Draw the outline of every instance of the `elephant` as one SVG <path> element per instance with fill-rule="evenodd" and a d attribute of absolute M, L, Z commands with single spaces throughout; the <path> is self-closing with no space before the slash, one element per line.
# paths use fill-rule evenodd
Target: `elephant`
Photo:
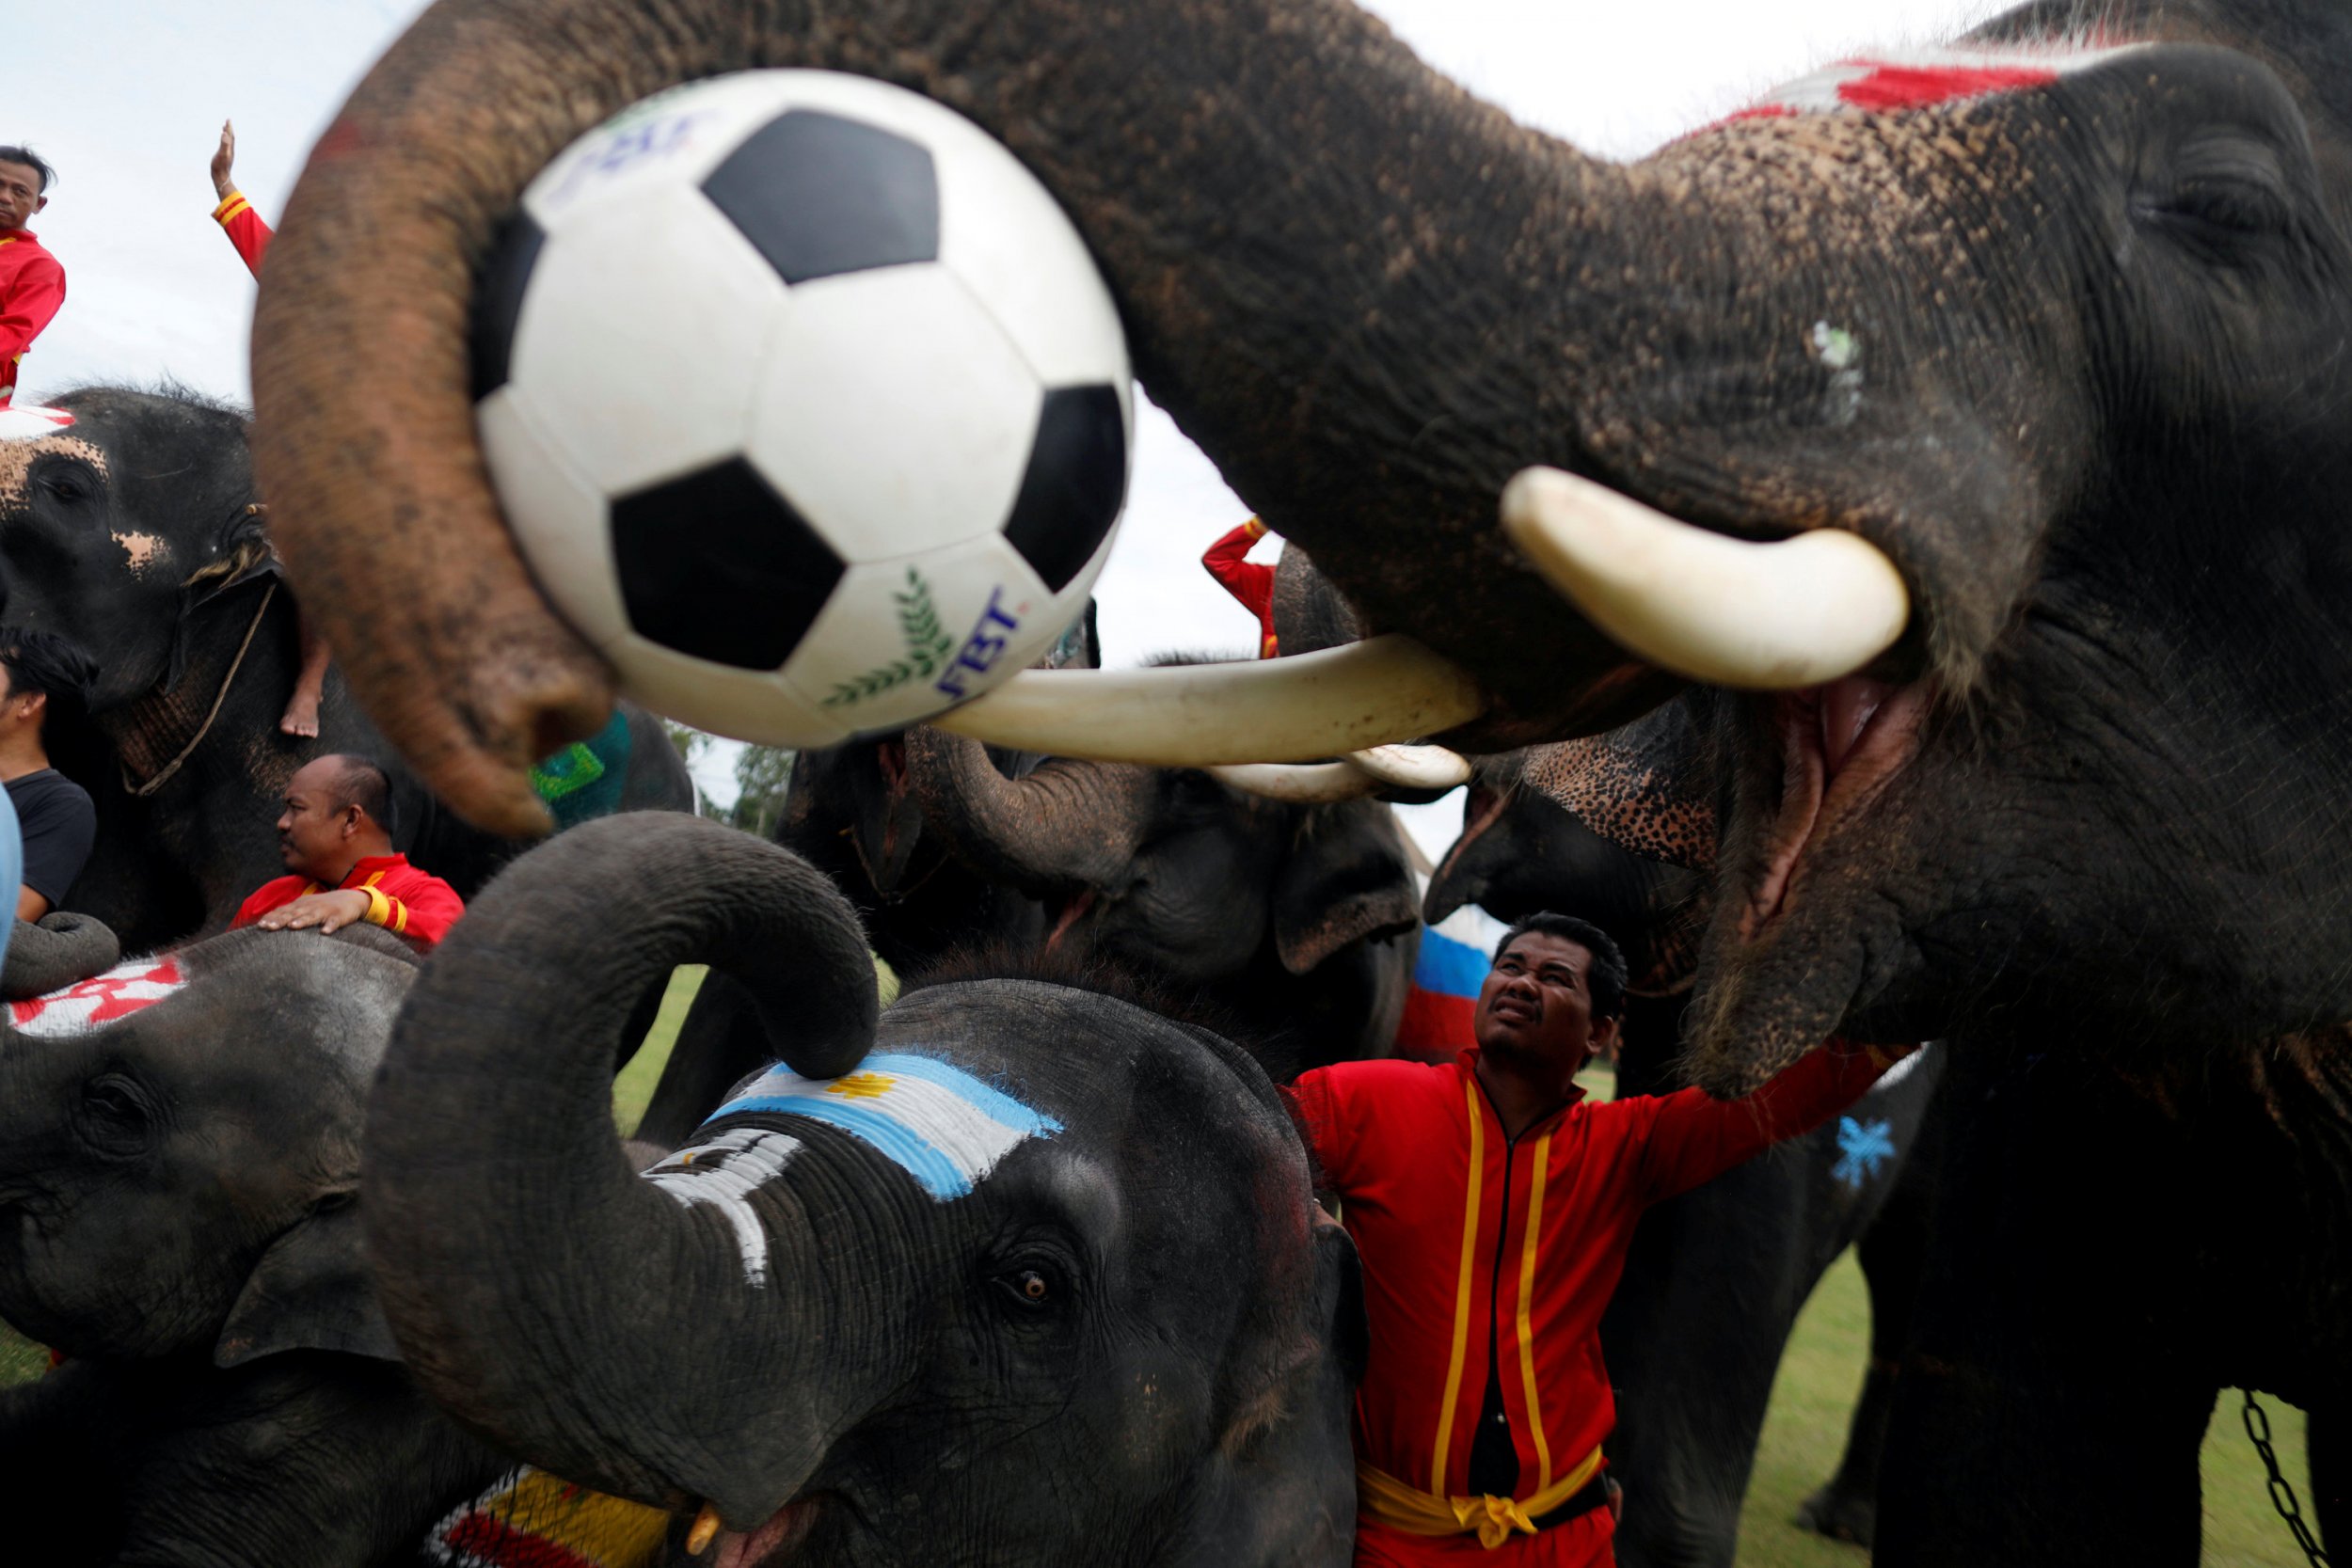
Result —
<path fill-rule="evenodd" d="M 461 1424 L 551 1470 L 610 1493 L 724 1523 L 718 1560 L 1085 1561 L 1344 1564 L 1353 1540 L 1348 1390 L 1364 1334 L 1353 1244 L 1316 1216 L 1304 1151 L 1269 1081 L 1233 1042 L 1111 995 L 1034 978 L 952 982 L 911 991 L 879 1015 L 863 929 L 836 888 L 789 852 L 705 820 L 662 817 L 585 824 L 523 855 L 485 890 L 408 992 L 369 1113 L 367 1226 L 386 1314 L 411 1368 Z M 782 1063 L 745 1084 L 673 1159 L 639 1178 L 612 1132 L 605 1085 L 612 1045 L 638 994 L 689 959 L 731 973 L 753 993 Z"/>
<path fill-rule="evenodd" d="M 67 903 L 111 927 L 133 952 L 225 927 L 246 895 L 282 872 L 274 827 L 286 780 L 308 759 L 342 751 L 393 763 L 395 844 L 466 894 L 516 847 L 469 828 L 445 811 L 396 759 L 331 671 L 316 740 L 295 739 L 276 729 L 298 663 L 296 610 L 280 584 L 250 469 L 243 415 L 185 391 L 96 387 L 58 398 L 74 422 L 51 437 L 0 443 L 0 562 L 11 624 L 68 634 L 99 662 L 86 733 L 60 737 L 58 764 L 88 789 L 100 811 L 96 846 Z M 628 765 L 610 809 L 693 809 L 693 788 L 658 721 L 633 705 L 625 708 Z"/>
<path fill-rule="evenodd" d="M 441 0 L 380 60 L 324 135 L 289 206 L 254 328 L 258 458 L 307 589 L 354 629 L 350 679 L 386 730 L 454 807 L 495 828 L 536 819 L 524 769 L 543 742 L 604 721 L 613 673 L 548 609 L 505 534 L 472 437 L 464 331 L 472 277 L 529 178 L 593 123 L 675 82 L 753 65 L 859 70 L 931 95 L 1003 140 L 1063 204 L 1109 281 L 1142 383 L 1269 527 L 1311 551 L 1368 632 L 1359 646 L 1240 672 L 1168 671 L 1157 684 L 1057 681 L 1057 718 L 983 696 L 957 722 L 1000 744 L 1164 765 L 1293 760 L 1414 735 L 1485 752 L 1609 731 L 1699 683 L 1727 692 L 1705 740 L 1723 807 L 1715 896 L 1690 1004 L 1693 1082 L 1738 1095 L 1829 1034 L 1947 1041 L 1950 1084 L 1978 1112 L 1948 1139 L 1920 1315 L 1888 1434 L 1875 1550 L 1886 1565 L 2195 1560 L 2198 1440 L 2218 1386 L 2242 1382 L 2333 1418 L 2352 1391 L 2344 1252 L 2352 1229 L 2351 1103 L 2352 849 L 2352 641 L 2345 332 L 2352 327 L 2352 40 L 2321 0 L 2127 0 L 2023 5 L 1961 40 L 1985 66 L 1863 58 L 1628 164 L 1595 159 L 1479 103 L 1344 0 L 1194 0 L 1078 13 L 1054 0 L 928 0 L 845 14 L 787 0 Z M 1337 704 L 1327 670 L 1378 673 Z M 1177 721 L 1226 699 L 1223 727 Z"/>
<path fill-rule="evenodd" d="M 1825 1269 L 1850 1243 L 1856 1246 L 1872 1302 L 1869 1361 L 1844 1462 L 1800 1513 L 1807 1528 L 1868 1545 L 1875 1513 L 1877 1463 L 1916 1295 L 1943 1118 L 1932 1108 L 1944 1053 L 1931 1046 L 1873 1089 L 1849 1115 L 1651 1211 L 1637 1232 L 1601 1331 L 1619 1416 L 1608 1451 L 1627 1491 L 1613 1550 L 1625 1568 L 1729 1568 L 1736 1552 L 1743 1500 L 1775 1370 L 1795 1318 Z M 1550 908 L 1593 918 L 1620 943 L 1633 985 L 1615 1064 L 1619 1094 L 1660 1093 L 1681 1087 L 1679 1032 L 1709 897 L 1715 822 L 1696 754 L 1704 705 L 1695 694 L 1597 740 L 1559 743 L 1481 759 L 1465 800 L 1463 832 L 1431 879 L 1423 914 L 1433 924 L 1472 902 L 1504 922 Z"/>
<path fill-rule="evenodd" d="M 1046 902 L 1046 944 L 1103 958 L 1206 997 L 1237 1020 L 1278 1082 L 1327 1062 L 1387 1054 L 1395 1037 L 1419 945 L 1417 891 L 1402 832 L 1388 806 L 1371 799 L 1312 806 L 1261 799 L 1200 770 L 1049 758 L 1021 779 L 1005 779 L 990 763 L 979 742 L 927 727 L 910 733 L 905 749 L 912 787 L 930 832 L 980 875 Z"/>
<path fill-rule="evenodd" d="M 477 1490 L 507 1463 L 449 1422 L 407 1378 L 373 1300 L 363 1246 L 359 1134 L 365 1095 L 417 962 L 398 938 L 362 926 L 334 935 L 238 931 L 126 965 L 36 1004 L 16 1004 L 0 1039 L 0 1315 L 65 1359 L 39 1381 L 0 1391 L 0 1473 L 8 1477 L 9 1558 L 71 1567 L 124 1561 L 357 1568 L 395 1560 L 457 1498 Z"/>
<path fill-rule="evenodd" d="M 947 852 L 934 835 L 926 840 L 923 809 L 913 789 L 904 732 L 891 732 L 797 754 L 775 839 L 827 873 L 860 910 L 875 952 L 896 971 L 921 971 L 959 948 L 976 945 L 1032 945 L 1044 936 L 1042 906 L 1002 882 L 988 880 Z M 1089 600 L 1086 612 L 1038 661 L 1039 668 L 1099 668 L 1096 606 Z M 1009 779 L 1025 778 L 1041 757 L 1003 748 L 987 750 L 996 772 Z"/>
<path fill-rule="evenodd" d="M 774 840 L 823 871 L 858 909 L 873 951 L 896 974 L 920 974 L 964 951 L 1021 952 L 1041 944 L 1045 931 L 1043 906 L 1006 881 L 986 879 L 926 833 L 923 811 L 911 787 L 904 732 L 893 732 L 796 753 Z M 640 1136 L 673 1146 L 682 1141 L 737 1080 L 768 1062 L 768 1042 L 747 994 L 725 974 L 707 974 L 682 1026 L 675 1054 L 639 1124 Z M 1041 668 L 1092 668 L 1098 665 L 1095 608 L 1090 600 L 1087 611 L 1038 661 Z M 988 747 L 988 758 L 1002 777 L 1021 779 L 1041 760 L 1034 753 Z"/>

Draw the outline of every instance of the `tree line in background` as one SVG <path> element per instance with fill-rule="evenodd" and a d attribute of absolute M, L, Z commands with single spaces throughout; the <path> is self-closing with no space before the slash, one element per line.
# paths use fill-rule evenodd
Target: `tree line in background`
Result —
<path fill-rule="evenodd" d="M 704 800 L 702 814 L 764 838 L 771 837 L 782 814 L 795 753 L 791 749 L 747 745 L 733 767 L 739 792 L 733 805 L 722 808 Z M 690 768 L 717 737 L 666 719 L 662 721 L 671 740 Z"/>

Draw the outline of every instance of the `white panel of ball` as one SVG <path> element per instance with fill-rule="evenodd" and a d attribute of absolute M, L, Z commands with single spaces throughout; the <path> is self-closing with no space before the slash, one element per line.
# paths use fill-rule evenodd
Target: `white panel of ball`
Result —
<path fill-rule="evenodd" d="M 609 495 L 620 495 L 738 454 L 788 295 L 765 260 L 693 186 L 660 185 L 630 201 L 570 214 L 546 245 L 534 267 L 512 350 L 510 384 L 586 478 Z M 691 288 L 648 288 L 646 278 L 691 278 Z"/>

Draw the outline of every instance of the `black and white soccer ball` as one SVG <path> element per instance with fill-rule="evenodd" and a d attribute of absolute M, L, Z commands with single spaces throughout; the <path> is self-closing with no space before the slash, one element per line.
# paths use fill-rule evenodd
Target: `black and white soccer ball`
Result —
<path fill-rule="evenodd" d="M 1133 426 L 1131 372 L 1116 309 L 1082 240 L 1049 194 L 1004 148 L 951 110 L 886 83 L 831 72 L 768 70 L 694 83 L 637 103 L 568 148 L 533 180 L 479 284 L 472 345 L 479 433 L 494 485 L 520 550 L 559 612 L 613 662 L 628 695 L 695 726 L 771 744 L 816 746 L 922 720 L 979 693 L 1033 660 L 1082 614 L 1124 499 Z"/>

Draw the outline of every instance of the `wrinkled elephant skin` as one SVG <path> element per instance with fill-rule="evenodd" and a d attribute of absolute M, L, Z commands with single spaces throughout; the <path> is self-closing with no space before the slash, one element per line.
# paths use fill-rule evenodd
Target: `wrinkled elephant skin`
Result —
<path fill-rule="evenodd" d="M 264 1568 L 374 1568 L 503 1463 L 453 1428 L 405 1376 L 375 1305 L 362 1245 L 358 1141 L 364 1097 L 415 964 L 395 938 L 364 927 L 344 935 L 241 932 L 127 966 L 26 1009 L 24 1030 L 0 1028 L 0 1317 L 68 1357 L 40 1381 L 0 1392 L 0 1465 L 13 1507 L 8 1530 L 10 1559 L 70 1565 L 135 1561 L 235 1562 Z"/>
<path fill-rule="evenodd" d="M 388 1317 L 421 1379 L 463 1421 L 557 1473 L 690 1515 L 707 1505 L 726 1526 L 724 1560 L 749 1560 L 751 1544 L 788 1540 L 811 1560 L 1343 1564 L 1353 1537 L 1347 1386 L 1361 1343 L 1353 1249 L 1338 1228 L 1317 1225 L 1304 1153 L 1268 1081 L 1235 1046 L 1108 996 L 1027 979 L 944 984 L 902 998 L 877 1021 L 872 974 L 854 912 L 819 873 L 786 851 L 704 821 L 650 817 L 576 828 L 516 862 L 444 942 L 407 1000 L 369 1117 L 370 1235 Z M 639 1180 L 616 1145 L 606 1081 L 614 1037 L 646 984 L 686 957 L 701 957 L 746 987 L 787 1063 L 745 1085 L 683 1149 Z"/>

